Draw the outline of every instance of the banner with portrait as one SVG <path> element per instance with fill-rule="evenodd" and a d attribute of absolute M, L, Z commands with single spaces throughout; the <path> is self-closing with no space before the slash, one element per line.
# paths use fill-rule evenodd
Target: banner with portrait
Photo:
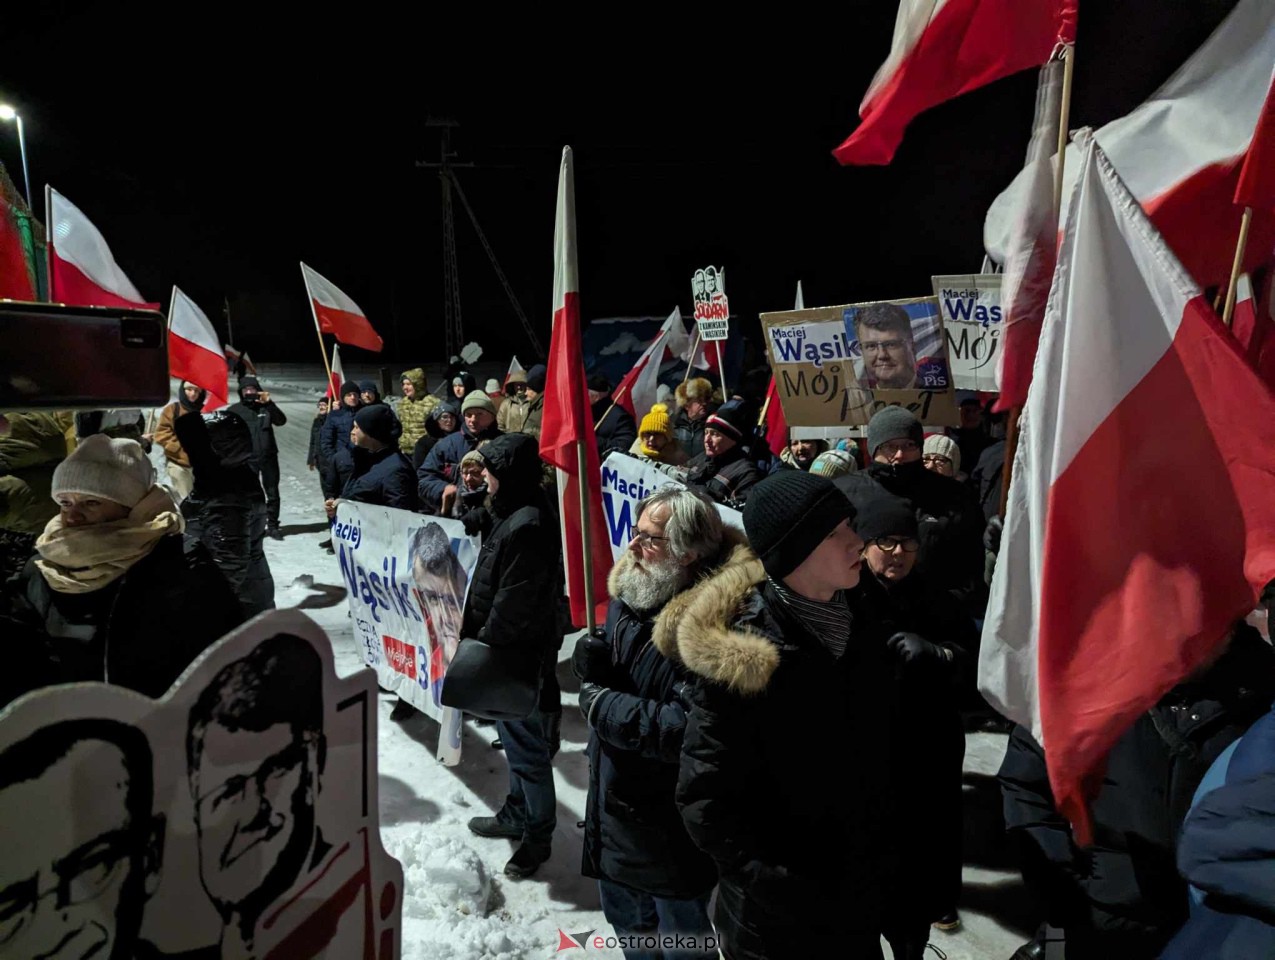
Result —
<path fill-rule="evenodd" d="M 927 425 L 957 425 L 958 417 L 944 331 L 936 299 L 927 297 L 761 314 L 761 319 L 777 388 L 787 422 L 792 426 L 843 426 L 867 424 L 875 412 L 887 406 L 900 405 L 912 411 Z"/>
<path fill-rule="evenodd" d="M 349 501 L 340 501 L 332 537 L 342 578 L 346 586 L 355 636 L 366 664 L 376 670 L 378 683 L 441 724 L 438 755 L 447 766 L 460 761 L 461 714 L 440 704 L 445 672 L 459 641 L 465 599 L 480 547 L 479 539 L 466 535 L 460 521 Z"/>
<path fill-rule="evenodd" d="M 1003 330 L 1003 312 L 1001 304 L 1002 274 L 932 276 L 934 294 L 940 306 L 942 323 L 945 332 L 955 389 L 998 393 L 997 373 L 999 341 Z"/>
<path fill-rule="evenodd" d="M 120 687 L 89 683 L 44 688 L 12 702 L 0 715 L 0 957 L 63 957 L 300 960 L 393 960 L 401 955 L 402 866 L 385 852 L 379 835 L 376 685 L 370 670 L 339 679 L 327 636 L 299 611 L 275 611 L 258 617 L 212 646 L 158 702 Z"/>

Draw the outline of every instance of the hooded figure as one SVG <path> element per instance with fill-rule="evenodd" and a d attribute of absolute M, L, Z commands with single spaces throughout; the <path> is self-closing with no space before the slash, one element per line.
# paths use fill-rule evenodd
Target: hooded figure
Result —
<path fill-rule="evenodd" d="M 469 372 L 461 370 L 452 377 L 449 393 L 458 403 L 462 401 L 471 393 L 478 389 L 476 378 Z"/>
<path fill-rule="evenodd" d="M 265 493 L 267 513 L 267 535 L 278 538 L 280 509 L 278 449 L 272 428 L 286 424 L 287 417 L 261 388 L 256 377 L 248 376 L 241 379 L 239 385 L 240 402 L 230 407 L 230 412 L 239 416 L 247 423 L 252 433 L 255 456 L 254 466 L 258 470 Z"/>
<path fill-rule="evenodd" d="M 526 396 L 529 402 L 520 432 L 533 436 L 538 440 L 540 435 L 545 400 L 544 393 L 547 377 L 547 367 L 542 364 L 537 364 L 527 371 L 526 388 Z"/>
<path fill-rule="evenodd" d="M 410 458 L 418 441 L 426 435 L 426 426 L 429 416 L 439 405 L 439 399 L 428 392 L 428 384 L 424 369 L 419 367 L 405 371 L 400 378 L 403 396 L 396 404 L 396 413 L 402 426 L 402 433 L 399 439 L 399 450 Z"/>
<path fill-rule="evenodd" d="M 374 380 L 365 380 L 358 383 L 360 390 L 361 398 L 364 406 L 382 403 L 379 387 Z"/>
<path fill-rule="evenodd" d="M 809 471 L 817 457 L 828 450 L 828 444 L 826 440 L 818 439 L 792 439 L 780 455 L 780 462 L 790 468 Z"/>
<path fill-rule="evenodd" d="M 181 500 L 190 494 L 194 480 L 190 461 L 174 431 L 174 420 L 184 414 L 202 411 L 207 399 L 207 392 L 195 384 L 183 380 L 179 388 L 177 400 L 165 406 L 162 411 L 154 432 L 154 440 L 164 449 L 171 486 Z"/>
<path fill-rule="evenodd" d="M 545 615 L 547 599 L 559 592 L 559 531 L 540 486 L 541 464 L 537 442 L 525 434 L 499 435 L 481 449 L 491 494 L 490 506 L 466 514 L 466 529 L 486 529 L 464 608 L 460 645 L 473 638 L 490 646 L 504 658 L 509 672 L 521 675 L 526 682 L 543 676 L 560 640 L 555 617 Z M 504 837 L 522 841 L 504 871 L 515 879 L 531 876 L 548 857 L 556 821 L 556 801 L 551 763 L 553 735 L 544 711 L 538 707 L 525 719 L 496 723 L 509 767 L 509 793 L 497 816 L 471 819 L 470 829 L 481 836 Z"/>
<path fill-rule="evenodd" d="M 465 398 L 461 411 L 462 428 L 434 446 L 417 472 L 419 487 L 419 497 L 422 507 L 434 511 L 449 512 L 452 500 L 459 488 L 458 465 L 465 453 L 477 448 L 480 443 L 501 435 L 496 423 L 496 414 L 490 399 L 481 391 L 475 391 Z"/>
<path fill-rule="evenodd" d="M 321 450 L 329 465 L 327 480 L 324 490 L 325 498 L 337 497 L 353 470 L 351 431 L 355 414 L 362 406 L 361 392 L 357 383 L 348 382 L 341 385 L 339 406 L 334 405 L 327 416 L 321 432 Z"/>
<path fill-rule="evenodd" d="M 527 375 L 526 371 L 520 370 L 509 375 L 505 388 L 505 401 L 499 406 L 497 424 L 501 431 L 507 433 L 521 432 L 526 419 L 530 403 L 526 395 Z"/>
<path fill-rule="evenodd" d="M 56 469 L 51 490 L 61 509 L 36 542 L 36 552 L 19 577 L 5 585 L 4 603 L 0 605 L 0 634 L 7 639 L 7 662 L 0 678 L 0 700 L 7 701 L 28 690 L 59 683 L 102 680 L 158 699 L 206 647 L 244 621 L 240 605 L 207 551 L 197 544 L 183 547 L 183 520 L 168 492 L 155 484 L 155 471 L 138 442 L 99 435 L 88 436 Z"/>
<path fill-rule="evenodd" d="M 242 419 L 224 410 L 208 414 L 191 413 L 178 417 L 175 426 L 177 436 L 191 457 L 194 473 L 194 485 L 190 496 L 181 505 L 188 539 L 199 542 L 207 549 L 237 596 L 247 617 L 275 608 L 274 583 L 263 545 L 267 521 L 265 496 L 251 464 L 254 453 L 251 433 Z"/>
<path fill-rule="evenodd" d="M 431 412 L 426 422 L 424 436 L 419 438 L 413 448 L 412 461 L 414 469 L 418 471 L 433 447 L 442 439 L 458 431 L 462 425 L 460 405 L 449 399 L 439 403 Z"/>

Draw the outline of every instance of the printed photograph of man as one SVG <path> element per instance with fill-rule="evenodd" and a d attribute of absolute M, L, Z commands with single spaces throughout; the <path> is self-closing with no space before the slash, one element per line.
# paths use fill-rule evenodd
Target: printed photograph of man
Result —
<path fill-rule="evenodd" d="M 862 384 L 869 389 L 911 390 L 916 388 L 917 363 L 911 317 L 901 305 L 890 303 L 873 303 L 858 309 L 854 316 L 854 335 L 859 343 L 862 359 L 863 371 Z"/>
<path fill-rule="evenodd" d="M 256 956 L 253 946 L 262 914 L 307 872 L 317 867 L 331 848 L 317 828 L 316 806 L 325 759 L 323 680 L 321 657 L 303 638 L 280 633 L 262 642 L 247 656 L 224 667 L 203 691 L 190 711 L 187 738 L 188 777 L 194 803 L 201 883 L 223 921 L 221 956 Z"/>
<path fill-rule="evenodd" d="M 415 596 L 425 621 L 432 648 L 420 661 L 428 664 L 428 670 L 417 673 L 423 684 L 427 682 L 435 704 L 441 707 L 441 692 L 446 666 L 451 660 L 459 643 L 463 611 L 468 579 L 464 569 L 451 546 L 450 540 L 438 524 L 430 523 L 412 533 L 409 549 Z"/>
<path fill-rule="evenodd" d="M 164 840 L 164 817 L 153 814 L 152 754 L 144 733 L 132 726 L 110 719 L 67 720 L 45 727 L 0 753 L 0 903 L 0 956 L 10 960 L 159 960 L 161 954 L 139 939 L 145 904 L 158 888 Z"/>

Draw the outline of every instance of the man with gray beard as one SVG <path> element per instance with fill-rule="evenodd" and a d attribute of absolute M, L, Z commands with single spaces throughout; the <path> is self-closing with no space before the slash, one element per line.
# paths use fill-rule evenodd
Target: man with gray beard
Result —
<path fill-rule="evenodd" d="M 612 599 L 604 628 L 577 642 L 572 668 L 581 681 L 579 705 L 590 728 L 590 779 L 586 812 L 582 873 L 599 880 L 602 910 L 615 929 L 626 957 L 718 958 L 708 911 L 709 896 L 716 881 L 715 864 L 690 841 L 674 801 L 686 712 L 680 694 L 687 674 L 680 662 L 667 656 L 680 613 L 680 595 L 706 572 L 716 569 L 744 538 L 726 529 L 711 502 L 698 493 L 670 484 L 639 503 L 633 538 L 610 574 L 608 585 Z"/>

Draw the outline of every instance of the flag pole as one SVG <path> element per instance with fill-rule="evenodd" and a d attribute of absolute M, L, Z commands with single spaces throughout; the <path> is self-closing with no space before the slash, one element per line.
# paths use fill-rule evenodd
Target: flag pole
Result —
<path fill-rule="evenodd" d="M 1242 265 L 1246 249 L 1253 211 L 1252 207 L 1246 206 L 1242 217 L 1233 265 L 1226 292 L 1225 304 L 1222 317 L 1223 324 L 1229 328 L 1232 322 L 1236 301 L 1238 280 L 1242 270 Z"/>
<path fill-rule="evenodd" d="M 611 404 L 597 422 L 594 427 L 595 431 L 600 427 L 607 417 L 618 404 L 620 397 L 615 397 Z M 620 392 L 621 398 L 625 392 L 628 388 L 626 384 Z"/>
<path fill-rule="evenodd" d="M 332 372 L 325 345 L 322 338 L 322 334 L 317 316 L 317 311 L 314 298 L 311 293 L 305 273 L 305 267 L 302 262 L 303 283 L 306 289 L 308 299 L 310 303 L 313 317 L 315 322 L 316 332 L 320 346 L 321 354 L 327 376 L 327 382 L 330 386 L 332 382 Z M 339 405 L 342 398 L 336 397 Z M 336 390 L 340 391 L 340 385 L 337 385 Z"/>
<path fill-rule="evenodd" d="M 700 342 L 700 332 L 697 325 L 696 334 L 692 346 L 687 363 L 687 368 L 683 382 L 683 387 L 689 381 L 694 364 L 692 364 L 697 354 Z"/>
<path fill-rule="evenodd" d="M 55 303 L 53 285 L 54 276 L 53 267 L 54 245 L 53 237 L 54 233 L 54 225 L 51 221 L 52 217 L 52 187 L 46 183 L 45 190 L 45 214 L 46 222 L 45 226 L 46 244 L 45 258 L 46 264 L 46 294 L 47 302 Z"/>
<path fill-rule="evenodd" d="M 1062 216 L 1062 201 L 1066 148 L 1069 138 L 1069 117 L 1074 71 L 1075 44 L 1062 44 L 1058 55 L 1065 61 L 1059 113 L 1059 122 L 1054 192 L 1054 209 L 1060 223 Z M 1010 410 L 1006 438 L 1006 454 L 1003 468 L 999 515 L 1003 520 L 1006 512 L 1019 436 L 1019 422 L 1022 412 L 1022 406 L 1015 406 Z"/>
<path fill-rule="evenodd" d="M 591 635 L 596 625 L 592 577 L 592 557 L 587 477 L 588 473 L 586 444 L 582 439 L 577 441 L 579 503 L 581 518 L 583 585 L 586 609 L 586 626 Z"/>
<path fill-rule="evenodd" d="M 729 398 L 725 377 L 724 366 L 722 357 L 721 340 L 716 340 L 715 346 L 719 367 L 718 371 L 724 402 Z"/>

